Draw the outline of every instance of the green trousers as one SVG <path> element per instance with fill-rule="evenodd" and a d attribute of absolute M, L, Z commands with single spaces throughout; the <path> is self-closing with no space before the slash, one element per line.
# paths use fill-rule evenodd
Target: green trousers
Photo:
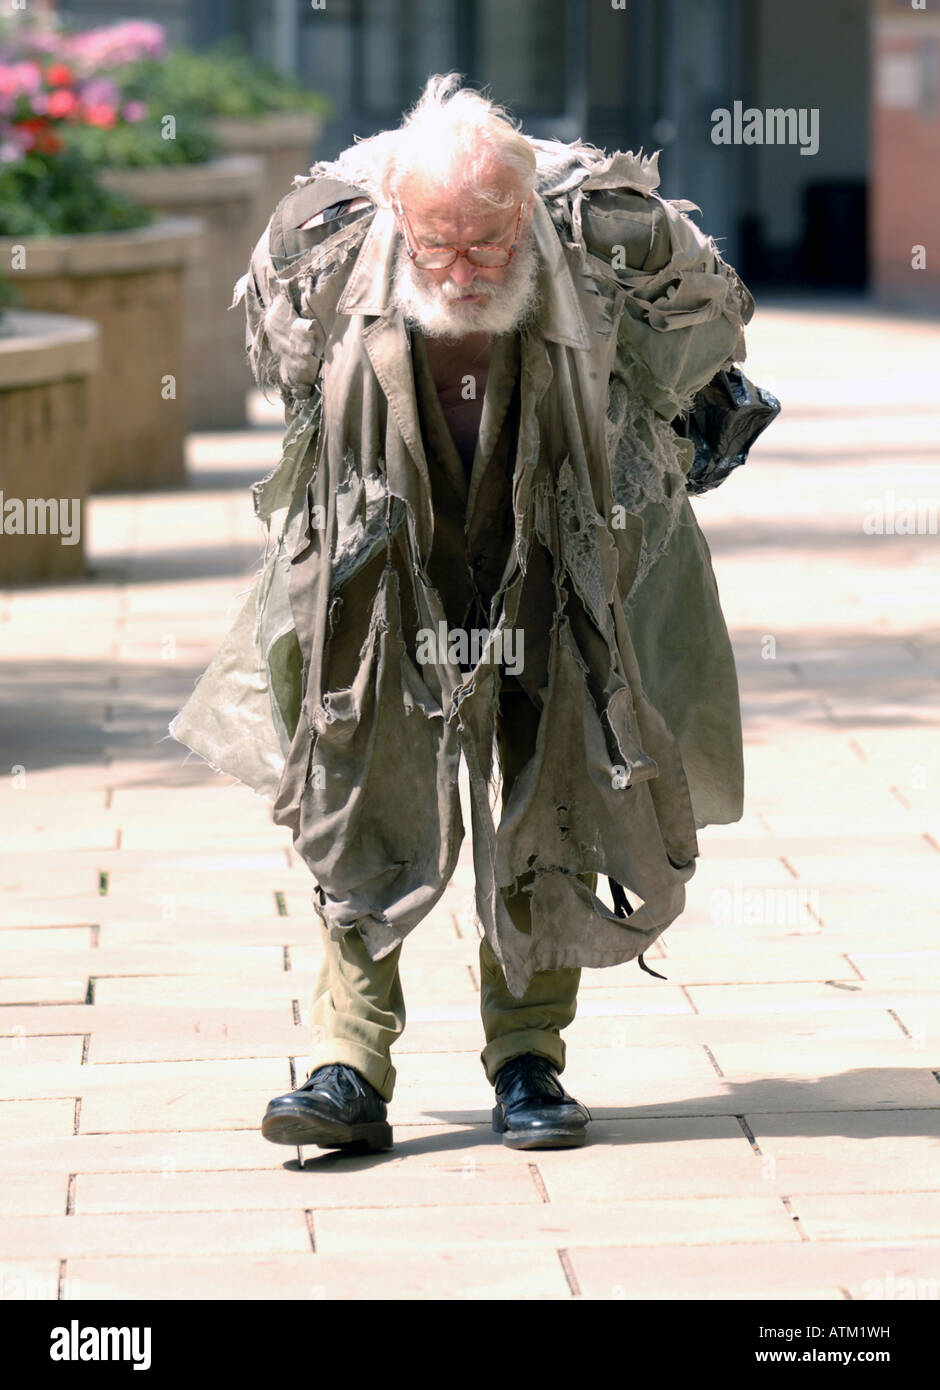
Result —
<path fill-rule="evenodd" d="M 371 959 L 357 930 L 353 927 L 338 941 L 331 940 L 321 922 L 320 928 L 324 957 L 314 991 L 312 1017 L 313 1043 L 310 1071 L 329 1063 L 345 1063 L 361 1073 L 387 1102 L 392 1096 L 397 1073 L 391 1061 L 391 1046 L 405 1029 L 406 1013 L 399 973 L 400 945 L 378 962 Z M 481 1009 L 485 1040 L 480 1059 L 491 1085 L 502 1065 L 518 1053 L 535 1052 L 547 1057 L 561 1073 L 565 1065 L 565 1044 L 559 1032 L 575 1018 L 581 969 L 571 968 L 535 973 L 524 996 L 517 1000 L 507 988 L 500 965 L 484 937 L 479 946 Z M 538 714 L 523 690 L 507 682 L 500 699 L 497 739 L 503 778 L 503 805 L 520 770 L 533 753 Z M 530 931 L 529 899 L 521 884 L 506 902 L 514 923 L 521 931 Z M 595 892 L 597 874 L 585 874 L 581 879 Z"/>

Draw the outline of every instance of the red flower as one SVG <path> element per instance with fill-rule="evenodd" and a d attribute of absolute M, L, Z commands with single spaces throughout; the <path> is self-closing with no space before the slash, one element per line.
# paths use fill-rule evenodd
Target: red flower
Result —
<path fill-rule="evenodd" d="M 54 132 L 47 121 L 41 117 L 14 123 L 14 127 L 28 132 L 32 137 L 31 149 L 40 154 L 53 154 L 59 152 L 62 147 L 62 142 Z"/>
<path fill-rule="evenodd" d="M 51 93 L 48 98 L 47 109 L 48 115 L 53 118 L 67 118 L 73 115 L 79 106 L 79 101 L 75 93 L 64 89 L 60 89 Z"/>
<path fill-rule="evenodd" d="M 90 125 L 105 128 L 112 128 L 117 123 L 117 112 L 113 107 L 103 103 L 97 103 L 85 108 L 84 115 L 85 122 Z"/>
<path fill-rule="evenodd" d="M 52 64 L 46 69 L 45 76 L 47 84 L 53 87 L 68 86 L 74 82 L 74 73 L 65 63 L 57 62 Z"/>

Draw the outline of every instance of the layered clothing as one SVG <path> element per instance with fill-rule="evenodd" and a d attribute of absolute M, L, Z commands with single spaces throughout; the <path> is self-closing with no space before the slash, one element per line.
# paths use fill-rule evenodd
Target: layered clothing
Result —
<path fill-rule="evenodd" d="M 693 449 L 670 425 L 718 370 L 745 358 L 743 330 L 755 307 L 746 287 L 688 215 L 693 205 L 662 199 L 655 159 L 533 140 L 541 169 L 531 229 L 538 261 L 539 309 L 519 333 L 496 339 L 470 477 L 447 476 L 422 359 L 392 292 L 401 235 L 389 208 L 342 211 L 363 189 L 338 179 L 336 166 L 317 165 L 277 207 L 235 295 L 247 305 L 249 359 L 259 382 L 280 387 L 288 418 L 281 462 L 252 492 L 270 539 L 263 566 L 234 627 L 171 728 L 174 737 L 270 799 L 315 878 L 314 904 L 333 940 L 355 927 L 374 961 L 392 951 L 438 902 L 453 874 L 464 833 L 457 783 L 461 755 L 469 774 L 477 914 L 512 995 L 520 997 L 538 971 L 613 964 L 638 957 L 681 912 L 698 851 L 697 828 L 741 817 L 743 788 L 740 715 L 733 657 L 706 543 L 683 488 Z M 501 688 L 514 680 L 536 712 L 535 748 L 498 812 L 497 721 Z M 278 303 L 315 330 L 316 385 L 295 389 L 283 381 L 265 322 Z M 470 615 L 483 616 L 487 641 L 470 664 L 441 642 L 429 657 L 421 634 L 458 628 Z M 592 874 L 624 886 L 633 911 L 621 917 L 595 895 Z M 522 890 L 530 900 L 530 930 L 520 930 L 506 904 Z M 522 668 L 509 677 L 505 655 L 511 634 L 522 644 Z M 324 209 L 340 214 L 307 228 Z"/>

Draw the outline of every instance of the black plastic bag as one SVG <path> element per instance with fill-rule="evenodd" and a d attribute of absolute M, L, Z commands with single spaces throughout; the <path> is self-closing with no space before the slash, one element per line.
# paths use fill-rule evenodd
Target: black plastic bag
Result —
<path fill-rule="evenodd" d="M 750 381 L 737 366 L 719 372 L 697 394 L 687 415 L 677 417 L 671 424 L 678 434 L 693 441 L 696 452 L 686 480 L 686 491 L 695 496 L 719 486 L 734 469 L 743 465 L 755 440 L 781 411 L 780 402 L 770 392 Z"/>

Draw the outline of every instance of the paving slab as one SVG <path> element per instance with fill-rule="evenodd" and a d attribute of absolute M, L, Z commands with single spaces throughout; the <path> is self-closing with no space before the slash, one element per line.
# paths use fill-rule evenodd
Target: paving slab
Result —
<path fill-rule="evenodd" d="M 93 933 L 88 925 L 73 925 L 53 927 L 24 927 L 17 929 L 0 929 L 0 956 L 4 963 L 4 974 L 8 973 L 8 966 L 21 958 L 35 958 L 40 961 L 51 955 L 57 960 L 63 955 L 84 951 L 94 945 Z M 10 974 L 20 973 L 14 970 Z"/>
<path fill-rule="evenodd" d="M 940 1192 L 935 1190 L 877 1191 L 862 1193 L 802 1194 L 793 1200 L 793 1209 L 810 1240 L 835 1240 L 858 1239 L 874 1240 L 935 1241 L 940 1235 Z"/>
<path fill-rule="evenodd" d="M 485 1159 L 468 1163 L 451 1160 L 435 1167 L 407 1165 L 403 1162 L 383 1164 L 380 1186 L 371 1167 L 349 1172 L 347 1164 L 326 1169 L 305 1166 L 302 1171 L 272 1170 L 198 1173 L 138 1174 L 78 1174 L 74 1184 L 75 1214 L 138 1212 L 320 1210 L 341 1208 L 430 1207 L 439 1209 L 467 1205 L 494 1206 L 536 1204 L 542 1200 L 527 1166 L 486 1165 Z"/>
<path fill-rule="evenodd" d="M 48 1005 L 38 1004 L 6 1005 L 0 1012 L 0 1036 L 3 1040 L 1 1046 L 10 1048 L 12 1053 L 24 1045 L 18 1040 L 26 1038 L 83 1036 L 88 1033 L 94 1020 L 101 1020 L 104 1027 L 111 1016 L 115 1026 L 134 1026 L 133 1011 L 127 1010 L 120 1013 L 85 1004 L 84 999 L 81 1004 Z"/>
<path fill-rule="evenodd" d="M 444 1300 L 570 1300 L 572 1295 L 555 1250 L 501 1249 L 496 1252 L 485 1250 L 367 1252 L 356 1255 L 284 1254 L 274 1260 L 238 1255 L 135 1259 L 79 1258 L 69 1261 L 70 1275 L 82 1298 L 101 1299 L 211 1300 L 218 1299 L 297 1301 L 352 1301 L 361 1299 L 367 1287 L 370 1301 Z"/>
<path fill-rule="evenodd" d="M 73 1125 L 71 1116 L 68 1129 L 57 1133 L 39 1124 L 21 1125 L 19 1135 L 4 1131 L 4 1142 L 0 1149 L 0 1173 L 30 1172 L 41 1165 L 54 1172 L 155 1173 L 248 1168 L 281 1168 L 286 1158 L 296 1160 L 295 1150 L 270 1144 L 262 1138 L 259 1128 L 222 1131 L 155 1131 L 72 1134 Z M 10 1103 L 4 1101 L 0 1121 Z M 45 1101 L 25 1104 L 52 1104 Z"/>
<path fill-rule="evenodd" d="M 82 1099 L 80 1129 L 84 1132 L 127 1130 L 235 1129 L 258 1125 L 270 1097 L 290 1089 L 289 1069 L 283 1059 L 272 1059 L 183 1063 L 117 1064 L 105 1068 L 81 1067 L 79 1081 Z"/>
<path fill-rule="evenodd" d="M 780 1300 L 885 1301 L 940 1297 L 940 1245 L 926 1242 L 918 1246 L 859 1243 L 718 1244 L 693 1248 L 655 1246 L 615 1248 L 569 1247 L 567 1254 L 581 1296 L 588 1299 L 637 1300 Z"/>
<path fill-rule="evenodd" d="M 788 981 L 815 981 L 822 978 L 855 980 L 859 978 L 841 953 L 819 939 L 818 935 L 803 935 L 798 942 L 768 944 L 737 938 L 733 948 L 713 942 L 707 947 L 703 939 L 705 934 L 691 936 L 687 934 L 671 936 L 666 943 L 668 965 L 659 973 L 666 973 L 670 983 L 680 984 L 690 989 L 703 985 L 759 982 L 773 984 Z M 717 926 L 708 934 L 714 937 L 727 927 Z M 794 905 L 811 900 L 794 898 Z M 768 900 L 765 904 L 768 910 L 775 910 Z"/>
<path fill-rule="evenodd" d="M 608 970 L 583 969 L 578 996 L 579 1010 L 586 1011 L 593 1007 L 608 1012 L 612 1007 L 625 1016 L 689 1016 L 696 1013 L 689 997 L 682 988 L 667 981 L 652 980 L 648 983 L 635 983 L 639 970 L 633 969 L 625 982 L 622 974 L 617 980 L 613 978 L 612 970 L 625 970 L 627 967 L 613 967 Z"/>
<path fill-rule="evenodd" d="M 859 1041 L 866 1043 L 882 1040 L 891 1047 L 898 1037 L 909 1047 L 914 1045 L 896 1018 L 883 1009 L 859 1009 L 813 1013 L 807 1011 L 786 1015 L 778 1014 L 763 1018 L 740 1014 L 728 1016 L 686 1014 L 657 1016 L 654 1024 L 644 1015 L 618 1013 L 616 1001 L 598 1005 L 581 995 L 576 1018 L 563 1034 L 572 1055 L 587 1047 L 668 1048 L 677 1043 L 711 1046 L 713 1053 L 718 1044 L 763 1046 L 776 1049 L 776 1061 L 792 1047 L 813 1043 Z"/>
<path fill-rule="evenodd" d="M 85 852 L 76 850 L 56 855 L 56 872 L 50 876 L 48 860 L 45 855 L 3 855 L 0 861 L 0 890 L 8 904 L 14 904 L 20 895 L 28 898 L 41 887 L 45 897 L 62 898 L 91 894 L 98 890 L 98 853 L 93 851 Z"/>
<path fill-rule="evenodd" d="M 38 1135 L 50 1141 L 58 1137 L 72 1134 L 75 1126 L 76 1100 L 72 1097 L 62 1097 L 52 1100 L 25 1099 L 0 1101 L 0 1130 L 5 1144 L 18 1138 L 31 1139 Z"/>
<path fill-rule="evenodd" d="M 32 1172 L 7 1175 L 0 1186 L 0 1219 L 27 1216 L 46 1216 L 66 1214 L 69 1180 L 66 1174 L 39 1170 Z"/>
<path fill-rule="evenodd" d="M 940 1111 L 913 1111 L 841 1113 L 837 1116 L 817 1113 L 748 1116 L 748 1122 L 758 1147 L 762 1178 L 773 1185 L 775 1190 L 791 1194 L 923 1192 L 935 1187 L 940 1148 Z"/>
<path fill-rule="evenodd" d="M 119 915 L 113 915 L 102 927 L 99 943 L 111 946 L 125 946 L 151 943 L 158 945 L 212 945 L 237 948 L 252 946 L 273 946 L 282 951 L 285 945 L 292 947 L 304 944 L 308 931 L 307 924 L 278 914 L 276 899 L 267 913 L 239 922 L 236 930 L 228 917 L 190 919 L 173 916 L 157 921 L 137 918 L 132 911 L 124 911 Z"/>
<path fill-rule="evenodd" d="M 109 1255 L 135 1258 L 145 1254 L 167 1255 L 299 1253 L 310 1249 L 310 1237 L 303 1211 L 217 1213 L 213 1212 L 153 1213 L 132 1212 L 113 1215 L 19 1217 L 3 1222 L 4 1251 L 8 1257 L 50 1257 L 70 1260 L 79 1255 Z"/>
<path fill-rule="evenodd" d="M 569 1151 L 530 1151 L 529 1158 L 536 1163 L 551 1203 L 602 1203 L 608 1206 L 643 1199 L 655 1205 L 664 1199 L 702 1197 L 763 1197 L 769 1190 L 761 1181 L 761 1163 L 734 1117 L 692 1119 L 637 1119 L 627 1122 L 607 1121 L 594 1127 L 590 1160 L 582 1165 L 572 1163 Z"/>
<path fill-rule="evenodd" d="M 885 987 L 847 975 L 842 978 L 818 982 L 800 982 L 789 984 L 699 984 L 689 988 L 688 997 L 699 1014 L 713 1016 L 736 1014 L 782 1014 L 791 1016 L 804 1012 L 862 1009 L 897 1009 L 905 1005 L 932 1005 L 937 997 L 936 985 L 929 981 L 914 983 L 905 981 Z"/>
<path fill-rule="evenodd" d="M 899 1032 L 890 1040 L 879 1037 L 844 1041 L 790 1041 L 784 1045 L 780 1043 L 715 1043 L 712 1049 L 713 1056 L 726 1077 L 733 1080 L 757 1076 L 784 1076 L 823 1077 L 859 1071 L 876 1071 L 882 1067 L 897 1072 L 922 1072 L 932 1076 L 932 1068 L 940 1067 L 940 1039 L 933 1042 L 932 1049 L 916 1047 L 913 1040 L 905 1037 Z"/>
<path fill-rule="evenodd" d="M 80 1296 L 80 1291 L 75 1284 L 61 1279 L 58 1259 L 32 1260 L 9 1260 L 5 1258 L 0 1261 L 0 1301 L 56 1301 L 62 1296 Z"/>
<path fill-rule="evenodd" d="M 917 980 L 930 979 L 940 981 L 940 950 L 903 950 L 891 952 L 879 952 L 857 951 L 849 953 L 849 958 L 865 979 L 875 982 L 892 982 L 902 980 Z"/>
<path fill-rule="evenodd" d="M 110 946 L 108 936 L 103 936 L 98 944 L 69 948 L 64 942 L 62 949 L 53 952 L 46 943 L 39 945 L 33 940 L 18 943 L 4 952 L 4 962 L 10 978 L 35 976 L 38 967 L 55 963 L 59 970 L 86 978 L 138 977 L 188 975 L 207 976 L 216 965 L 226 970 L 241 970 L 249 975 L 256 970 L 260 973 L 284 973 L 283 947 L 230 944 L 155 943 L 144 940 L 120 946 Z M 26 931 L 10 933 L 16 937 L 26 938 Z"/>
<path fill-rule="evenodd" d="M 0 977 L 0 1004 L 78 1004 L 84 1001 L 88 986 L 87 976 L 47 976 Z"/>
<path fill-rule="evenodd" d="M 249 976 L 228 969 L 211 974 L 112 976 L 96 980 L 95 1003 L 118 1007 L 159 1009 L 217 1007 L 225 1001 L 234 1010 L 253 1007 L 269 1008 L 286 1003 L 288 1009 L 298 990 L 298 977 L 275 966 Z"/>
<path fill-rule="evenodd" d="M 41 808 L 36 807 L 32 813 L 18 819 L 19 830 L 3 829 L 3 842 L 6 852 L 13 854 L 41 851 L 48 856 L 76 850 L 92 850 L 100 852 L 115 847 L 118 828 L 110 817 L 86 817 L 80 826 L 57 826 L 48 824 Z M 24 830 L 24 822 L 30 827 Z"/>
<path fill-rule="evenodd" d="M 888 893 L 854 892 L 848 888 L 820 888 L 813 904 L 821 920 L 822 938 L 835 950 L 855 957 L 855 953 L 871 951 L 877 953 L 889 940 L 884 924 L 895 910 L 895 905 Z M 904 890 L 906 908 L 904 938 L 905 946 L 912 950 L 931 949 L 937 940 L 937 909 L 935 895 L 909 884 Z"/>
<path fill-rule="evenodd" d="M 739 1080 L 715 1077 L 712 1086 L 691 1079 L 648 1082 L 641 1079 L 623 1082 L 618 1086 L 581 1084 L 566 1073 L 566 1087 L 588 1106 L 596 1117 L 692 1115 L 748 1115 L 810 1110 L 841 1111 L 918 1108 L 937 1109 L 936 1079 L 917 1070 L 861 1069 L 854 1072 L 821 1077 L 765 1077 Z"/>
<path fill-rule="evenodd" d="M 49 1099 L 54 1093 L 80 1095 L 89 1100 L 102 1094 L 132 1093 L 137 1088 L 162 1096 L 190 1086 L 194 1090 L 230 1090 L 234 1080 L 250 1089 L 263 1085 L 279 1085 L 289 1079 L 287 1063 L 283 1058 L 250 1058 L 233 1061 L 226 1059 L 204 1059 L 188 1061 L 75 1065 L 22 1064 L 0 1080 L 3 1089 L 15 1093 L 18 1086 L 26 1084 L 32 1096 Z"/>
<path fill-rule="evenodd" d="M 39 1129 L 5 1141 L 0 1151 L 0 1172 L 28 1171 L 39 1162 L 55 1172 L 163 1174 L 274 1170 L 300 1173 L 300 1154 L 294 1146 L 272 1145 L 262 1138 L 257 1123 L 245 1129 L 182 1130 L 70 1134 L 68 1138 L 41 1135 Z M 394 1149 L 375 1154 L 343 1154 L 307 1145 L 302 1151 L 304 1172 L 357 1172 L 377 1166 L 440 1167 L 459 1163 L 462 1172 L 482 1162 L 489 1170 L 496 1166 L 514 1171 L 528 1166 L 493 1133 L 488 1118 L 459 1126 L 430 1120 L 414 1125 L 394 1123 Z"/>
<path fill-rule="evenodd" d="M 96 1016 L 92 1024 L 86 1061 L 96 1064 L 217 1060 L 285 1057 L 309 1047 L 309 1029 L 301 1028 L 292 1021 L 290 1009 L 283 1003 L 276 1007 L 237 1010 L 223 1007 L 207 1008 L 191 1011 L 117 1010 L 117 1022 L 103 1022 Z"/>
<path fill-rule="evenodd" d="M 0 1024 L 5 1030 L 0 1039 L 0 1064 L 7 1073 L 18 1067 L 38 1065 L 75 1066 L 81 1063 L 85 1045 L 85 1034 L 29 1033 L 23 1025 L 12 1025 L 12 1032 L 6 1032 L 10 1025 L 4 1015 L 8 1011 L 4 1010 L 0 1017 Z"/>
<path fill-rule="evenodd" d="M 576 1237 L 581 1244 L 594 1246 L 663 1244 L 678 1245 L 765 1241 L 784 1243 L 800 1239 L 785 1208 L 775 1197 L 759 1198 L 726 1197 L 627 1201 L 614 1207 L 593 1203 L 557 1202 L 510 1206 L 494 1211 L 482 1205 L 439 1209 L 416 1207 L 362 1211 L 332 1209 L 318 1212 L 315 1225 L 318 1252 L 329 1254 L 371 1250 L 403 1250 L 419 1244 L 426 1249 L 479 1249 L 524 1245 L 536 1248 L 567 1249 Z"/>

